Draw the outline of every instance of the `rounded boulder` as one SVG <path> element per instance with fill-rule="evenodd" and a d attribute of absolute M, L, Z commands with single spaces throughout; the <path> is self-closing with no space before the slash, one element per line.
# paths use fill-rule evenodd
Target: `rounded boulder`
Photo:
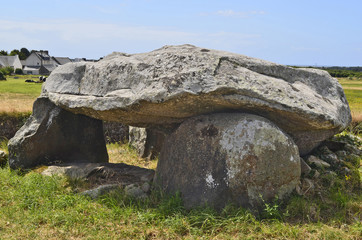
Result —
<path fill-rule="evenodd" d="M 183 123 L 170 135 L 166 139 L 161 151 L 156 173 L 155 183 L 168 193 L 180 192 L 186 208 L 207 205 L 220 209 L 229 203 L 239 206 L 255 208 L 264 202 L 272 201 L 275 197 L 282 199 L 294 190 L 299 181 L 301 172 L 298 148 L 291 138 L 273 123 L 265 118 L 255 115 L 239 113 L 219 113 L 221 114 L 203 115 L 189 119 Z"/>

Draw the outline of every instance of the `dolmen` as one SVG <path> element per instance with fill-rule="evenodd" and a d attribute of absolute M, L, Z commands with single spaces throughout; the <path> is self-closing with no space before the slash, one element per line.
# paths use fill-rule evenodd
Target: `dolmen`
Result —
<path fill-rule="evenodd" d="M 40 97 L 35 101 L 32 115 L 25 124 L 9 142 L 9 161 L 11 169 L 31 168 L 40 164 L 50 164 L 58 162 L 108 162 L 108 157 L 102 130 L 102 121 L 113 121 L 136 127 L 156 129 L 167 135 L 161 148 L 154 184 L 168 193 L 180 192 L 186 208 L 204 205 L 220 208 L 230 203 L 246 207 L 255 207 L 276 197 L 283 199 L 295 189 L 299 182 L 301 173 L 300 157 L 308 154 L 325 140 L 346 128 L 351 120 L 350 109 L 341 85 L 325 71 L 306 68 L 294 68 L 233 53 L 202 48 L 190 45 L 166 46 L 151 52 L 137 54 L 113 53 L 96 63 L 85 62 L 65 64 L 55 69 L 44 84 Z"/>

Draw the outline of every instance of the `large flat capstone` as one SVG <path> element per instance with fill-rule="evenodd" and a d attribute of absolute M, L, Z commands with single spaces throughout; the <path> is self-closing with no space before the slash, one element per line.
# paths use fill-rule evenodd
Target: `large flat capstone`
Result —
<path fill-rule="evenodd" d="M 143 127 L 160 126 L 164 127 L 177 125 L 191 117 L 216 112 L 247 112 L 262 116 L 272 121 L 291 136 L 297 144 L 302 155 L 308 153 L 321 142 L 348 126 L 351 120 L 350 110 L 342 88 L 336 79 L 332 78 L 327 72 L 313 69 L 297 69 L 233 53 L 200 48 L 190 45 L 168 46 L 146 53 L 137 54 L 113 53 L 97 63 L 78 63 L 68 64 L 58 67 L 49 77 L 43 88 L 42 96 L 48 98 L 58 106 L 76 114 L 81 114 L 101 120 L 121 122 L 128 125 Z"/>

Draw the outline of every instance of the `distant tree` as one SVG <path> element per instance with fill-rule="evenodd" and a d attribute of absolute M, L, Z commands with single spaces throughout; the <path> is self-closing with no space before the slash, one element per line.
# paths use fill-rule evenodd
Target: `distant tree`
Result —
<path fill-rule="evenodd" d="M 0 80 L 6 80 L 6 79 L 3 73 L 0 71 Z"/>
<path fill-rule="evenodd" d="M 19 59 L 21 60 L 25 60 L 27 57 L 24 53 L 20 52 L 19 55 Z"/>
<path fill-rule="evenodd" d="M 22 69 L 18 68 L 15 69 L 15 74 L 22 75 L 23 73 Z"/>
<path fill-rule="evenodd" d="M 14 71 L 14 69 L 12 67 L 8 66 L 9 67 L 4 67 L 0 68 L 0 73 L 1 71 L 3 75 L 11 75 Z"/>
<path fill-rule="evenodd" d="M 10 56 L 12 56 L 19 55 L 20 51 L 16 49 L 15 49 L 11 51 L 9 55 Z"/>
<path fill-rule="evenodd" d="M 5 56 L 9 55 L 8 54 L 8 52 L 4 50 L 1 50 L 0 53 L 0 55 Z"/>
<path fill-rule="evenodd" d="M 21 60 L 25 60 L 26 58 L 25 54 L 20 51 L 16 49 L 15 49 L 11 51 L 9 55 L 12 56 L 18 55 L 20 59 Z"/>
<path fill-rule="evenodd" d="M 26 48 L 21 48 L 20 50 L 21 56 L 19 56 L 21 60 L 25 60 L 30 54 L 29 50 Z"/>

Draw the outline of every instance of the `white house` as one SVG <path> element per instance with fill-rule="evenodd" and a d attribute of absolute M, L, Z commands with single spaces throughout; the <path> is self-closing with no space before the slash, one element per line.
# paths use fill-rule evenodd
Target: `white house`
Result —
<path fill-rule="evenodd" d="M 49 75 L 59 64 L 51 57 L 49 55 L 48 51 L 34 51 L 26 58 L 23 71 L 26 74 L 34 74 Z"/>
<path fill-rule="evenodd" d="M 50 56 L 48 51 L 44 50 L 39 50 L 41 51 L 32 51 L 30 55 L 26 58 L 28 59 L 22 61 L 24 67 L 23 68 L 23 73 L 25 74 L 44 75 L 49 75 L 54 69 L 60 65 L 63 65 L 72 62 L 87 61 L 91 62 L 95 62 L 98 60 L 88 60 L 84 58 L 80 59 L 71 59 L 67 57 L 52 57 Z"/>
<path fill-rule="evenodd" d="M 14 72 L 16 68 L 22 69 L 22 64 L 20 60 L 18 55 L 14 55 L 16 56 L 0 56 L 0 68 L 3 67 L 9 67 L 9 66 L 13 68 L 14 70 Z"/>
<path fill-rule="evenodd" d="M 52 57 L 50 56 L 48 51 L 42 50 L 38 51 L 34 51 L 28 56 L 26 60 L 24 60 L 24 67 L 23 71 L 25 74 L 44 75 L 49 75 L 54 69 L 60 65 L 61 65 L 65 64 L 73 61 L 67 57 Z"/>

